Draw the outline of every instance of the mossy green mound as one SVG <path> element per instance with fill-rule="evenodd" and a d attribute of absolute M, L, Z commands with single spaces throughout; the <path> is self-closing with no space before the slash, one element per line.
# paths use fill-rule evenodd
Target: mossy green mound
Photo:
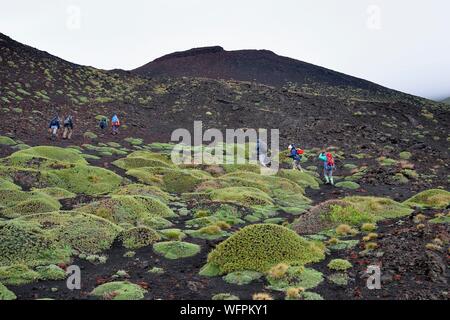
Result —
<path fill-rule="evenodd" d="M 174 225 L 173 224 L 173 223 L 166 219 L 158 216 L 150 216 L 142 219 L 142 224 L 149 227 L 157 230 L 162 229 L 168 228 Z"/>
<path fill-rule="evenodd" d="M 310 188 L 315 189 L 319 189 L 320 185 L 318 180 L 311 174 L 307 172 L 301 172 L 297 170 L 293 170 L 281 169 L 278 173 L 277 175 L 283 178 L 289 179 L 300 186 L 305 189 L 309 187 Z"/>
<path fill-rule="evenodd" d="M 294 221 L 292 226 L 295 231 L 300 234 L 314 234 L 326 230 L 332 229 L 342 224 L 345 224 L 356 227 L 362 226 L 365 223 L 373 223 L 384 219 L 395 218 L 409 215 L 413 211 L 406 206 L 388 198 L 368 197 L 349 197 L 339 200 L 330 200 L 322 203 L 314 207 Z"/>
<path fill-rule="evenodd" d="M 374 216 L 376 221 L 386 219 L 403 217 L 408 215 L 412 213 L 413 211 L 405 205 L 388 198 L 374 197 L 368 197 L 354 196 L 345 198 L 342 200 L 351 204 L 362 212 L 366 212 Z"/>
<path fill-rule="evenodd" d="M 136 178 L 141 182 L 147 184 L 161 186 L 165 191 L 173 193 L 182 193 L 194 191 L 199 184 L 203 181 L 211 178 L 211 176 L 205 172 L 199 170 L 163 168 L 159 167 L 145 167 L 141 168 L 128 170 L 127 174 Z"/>
<path fill-rule="evenodd" d="M 231 294 L 229 293 L 218 293 L 220 294 L 216 294 L 210 299 L 215 301 L 219 301 L 224 300 L 222 301 L 229 300 L 239 300 L 239 297 Z"/>
<path fill-rule="evenodd" d="M 70 148 L 63 148 L 51 146 L 38 146 L 23 150 L 17 151 L 7 158 L 9 164 L 14 166 L 25 167 L 29 167 L 29 166 L 44 160 L 54 163 L 61 162 L 59 163 L 86 165 L 87 163 L 86 161 L 77 150 Z"/>
<path fill-rule="evenodd" d="M 334 259 L 330 261 L 328 265 L 327 265 L 329 269 L 337 271 L 345 271 L 351 268 L 352 268 L 352 264 L 348 261 L 343 259 Z"/>
<path fill-rule="evenodd" d="M 1 283 L 0 284 L 0 301 L 12 300 L 16 300 L 17 298 L 17 297 L 14 292 L 13 292 L 10 290 L 5 286 Z"/>
<path fill-rule="evenodd" d="M 155 216 L 166 218 L 174 217 L 175 213 L 165 204 L 156 198 L 143 196 L 113 196 L 96 202 L 91 203 L 78 209 L 80 211 L 91 214 L 96 215 L 109 220 L 117 224 L 127 223 L 136 226 L 138 225 L 148 218 Z"/>
<path fill-rule="evenodd" d="M 268 194 L 272 198 L 272 202 L 283 210 L 290 211 L 295 211 L 295 207 L 300 212 L 309 207 L 310 199 L 304 196 L 304 188 L 298 184 L 288 179 L 277 176 L 268 176 L 250 172 L 238 172 L 240 171 L 222 176 L 217 180 L 225 183 L 228 187 L 249 187 L 258 189 Z"/>
<path fill-rule="evenodd" d="M 68 169 L 54 170 L 49 171 L 49 176 L 47 180 L 48 186 L 59 187 L 77 194 L 98 195 L 110 193 L 119 187 L 122 181 L 122 177 L 109 170 L 102 168 L 90 166 L 79 165 Z"/>
<path fill-rule="evenodd" d="M 154 251 L 159 254 L 163 255 L 165 258 L 174 260 L 175 259 L 179 259 L 193 256 L 199 253 L 201 249 L 199 245 L 191 243 L 184 242 L 178 241 L 169 241 L 156 243 L 153 246 Z"/>
<path fill-rule="evenodd" d="M 11 146 L 16 145 L 16 143 L 12 138 L 4 136 L 0 136 L 0 145 L 4 145 Z"/>
<path fill-rule="evenodd" d="M 3 209 L 0 210 L 0 217 L 9 218 L 14 218 L 29 214 L 48 212 L 59 210 L 61 204 L 57 200 L 50 196 L 40 192 L 35 191 L 31 192 L 26 192 L 18 190 L 4 189 L 0 191 L 0 205 Z"/>
<path fill-rule="evenodd" d="M 39 198 L 34 198 L 16 203 L 13 207 L 10 207 L 2 210 L 0 214 L 3 217 L 10 218 L 14 218 L 26 215 L 47 212 L 58 211 L 61 207 L 59 202 L 51 198 L 47 199 L 43 197 L 37 197 Z"/>
<path fill-rule="evenodd" d="M 123 230 L 118 226 L 105 219 L 93 215 L 76 212 L 69 212 L 59 211 L 61 212 L 46 213 L 26 216 L 19 219 L 21 223 L 31 223 L 38 226 L 40 230 L 45 230 L 45 234 L 56 242 L 60 247 L 72 249 L 68 253 L 77 252 L 87 254 L 97 254 L 110 248 L 116 238 Z"/>
<path fill-rule="evenodd" d="M 113 164 L 125 170 L 147 167 L 166 167 L 171 168 L 175 167 L 168 155 L 150 152 L 148 151 L 135 151 L 124 158 L 114 161 Z"/>
<path fill-rule="evenodd" d="M 336 187 L 341 188 L 353 190 L 355 190 L 360 188 L 360 185 L 358 183 L 351 181 L 343 181 L 335 184 Z"/>
<path fill-rule="evenodd" d="M 405 201 L 404 204 L 410 207 L 428 208 L 439 209 L 447 208 L 450 204 L 450 192 L 445 190 L 437 189 L 430 189 L 432 190 L 427 190 L 420 193 Z"/>
<path fill-rule="evenodd" d="M 160 200 L 166 204 L 174 198 L 168 193 L 162 190 L 156 186 L 152 186 L 141 184 L 131 184 L 123 186 L 112 194 L 117 195 L 132 195 L 145 196 L 154 197 Z"/>
<path fill-rule="evenodd" d="M 314 243 L 303 239 L 294 232 L 282 226 L 270 224 L 259 224 L 245 227 L 218 245 L 208 256 L 208 265 L 217 267 L 220 274 L 246 270 L 262 272 L 266 271 L 274 265 L 282 262 L 290 264 L 303 265 L 307 263 L 321 261 L 324 257 L 324 253 L 323 249 Z"/>
<path fill-rule="evenodd" d="M 92 296 L 106 300 L 142 300 L 147 292 L 148 291 L 135 284 L 125 281 L 119 281 L 115 282 L 111 282 L 103 284 L 95 288 L 91 293 Z"/>
<path fill-rule="evenodd" d="M 120 237 L 124 247 L 128 249 L 138 249 L 143 247 L 148 246 L 160 240 L 159 234 L 154 230 L 150 228 L 146 227 L 134 227 L 123 232 Z"/>
<path fill-rule="evenodd" d="M 66 272 L 58 266 L 53 264 L 53 265 L 44 266 L 38 267 L 37 266 L 36 271 L 39 275 L 40 279 L 45 280 L 62 280 L 66 278 Z"/>
<path fill-rule="evenodd" d="M 301 266 L 290 266 L 284 274 L 279 276 L 275 277 L 268 275 L 267 279 L 269 283 L 269 288 L 273 290 L 280 291 L 284 291 L 289 288 L 296 288 L 311 289 L 317 287 L 324 279 L 322 273 L 313 269 L 309 268 L 305 268 Z"/>
<path fill-rule="evenodd" d="M 1 267 L 0 268 L 0 282 L 7 285 L 22 285 L 38 281 L 41 277 L 39 273 L 29 268 L 23 264 L 14 265 Z"/>
<path fill-rule="evenodd" d="M 49 187 L 47 188 L 37 189 L 33 189 L 33 191 L 50 196 L 51 197 L 58 200 L 65 199 L 73 198 L 76 197 L 76 194 L 61 188 L 55 187 Z"/>
<path fill-rule="evenodd" d="M 228 274 L 222 278 L 224 281 L 231 284 L 244 285 L 250 284 L 252 282 L 261 278 L 263 274 L 259 272 L 251 271 L 237 271 Z"/>
<path fill-rule="evenodd" d="M 70 258 L 70 250 L 59 245 L 52 236 L 37 224 L 32 222 L 24 221 L 20 218 L 5 222 L 0 222 L 0 266 L 6 266 L 16 264 L 25 264 L 29 266 L 34 266 L 64 263 L 68 262 Z"/>
<path fill-rule="evenodd" d="M 208 195 L 211 201 L 213 201 L 234 203 L 249 207 L 256 206 L 273 206 L 272 200 L 270 196 L 264 192 L 258 189 L 249 187 L 230 187 L 211 191 Z"/>
<path fill-rule="evenodd" d="M 15 184 L 11 180 L 2 178 L 0 178 L 0 190 L 21 190 L 21 187 Z"/>

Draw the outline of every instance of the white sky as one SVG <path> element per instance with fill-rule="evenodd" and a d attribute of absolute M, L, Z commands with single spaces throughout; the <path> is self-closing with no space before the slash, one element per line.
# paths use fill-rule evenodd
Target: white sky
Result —
<path fill-rule="evenodd" d="M 434 99 L 450 96 L 450 44 L 449 40 L 450 24 L 450 1 L 444 0 L 127 0 L 0 0 L 0 31 L 16 40 L 76 63 L 107 69 L 119 68 L 133 69 L 165 54 L 201 46 L 222 45 L 226 50 L 249 49 L 268 49 L 280 54 L 359 77 L 402 91 Z"/>

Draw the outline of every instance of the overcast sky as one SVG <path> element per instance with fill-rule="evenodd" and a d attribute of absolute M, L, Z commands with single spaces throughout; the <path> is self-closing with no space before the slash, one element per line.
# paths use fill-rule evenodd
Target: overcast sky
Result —
<path fill-rule="evenodd" d="M 443 0 L 129 0 L 0 0 L 0 31 L 18 41 L 49 52 L 69 61 L 106 69 L 120 68 L 133 69 L 165 54 L 201 46 L 222 45 L 226 50 L 247 49 L 268 49 L 277 53 L 366 79 L 394 89 L 434 99 L 438 99 L 450 96 L 450 1 Z"/>

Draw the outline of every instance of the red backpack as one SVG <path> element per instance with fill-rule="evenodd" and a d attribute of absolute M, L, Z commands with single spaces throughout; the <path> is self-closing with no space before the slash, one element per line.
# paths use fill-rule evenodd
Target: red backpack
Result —
<path fill-rule="evenodd" d="M 327 159 L 327 166 L 332 167 L 336 166 L 335 165 L 335 162 L 331 153 L 327 153 L 326 155 Z"/>
<path fill-rule="evenodd" d="M 303 155 L 304 154 L 304 150 L 300 149 L 297 149 L 297 154 L 299 155 Z"/>

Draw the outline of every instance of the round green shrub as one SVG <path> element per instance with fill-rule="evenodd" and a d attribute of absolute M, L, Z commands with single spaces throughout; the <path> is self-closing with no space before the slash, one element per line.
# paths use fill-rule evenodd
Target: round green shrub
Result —
<path fill-rule="evenodd" d="M 124 247 L 128 249 L 138 249 L 152 244 L 160 240 L 159 234 L 154 230 L 150 228 L 146 227 L 135 227 L 124 231 L 121 235 L 121 239 Z"/>
<path fill-rule="evenodd" d="M 342 259 L 332 259 L 328 265 L 327 265 L 329 269 L 337 271 L 345 271 L 351 268 L 352 266 L 352 265 L 349 261 Z"/>
<path fill-rule="evenodd" d="M 6 266 L 21 263 L 31 266 L 35 266 L 62 263 L 68 262 L 70 258 L 70 251 L 58 245 L 54 239 L 36 223 L 14 219 L 6 222 L 0 222 L 0 266 Z"/>
<path fill-rule="evenodd" d="M 259 224 L 246 227 L 232 235 L 232 236 L 218 245 L 208 256 L 208 264 L 217 266 L 222 274 L 237 271 L 248 270 L 261 272 L 265 272 L 275 264 L 282 263 L 303 265 L 307 263 L 321 261 L 324 257 L 324 253 L 323 248 L 298 236 L 295 232 L 279 225 L 267 224 Z"/>

